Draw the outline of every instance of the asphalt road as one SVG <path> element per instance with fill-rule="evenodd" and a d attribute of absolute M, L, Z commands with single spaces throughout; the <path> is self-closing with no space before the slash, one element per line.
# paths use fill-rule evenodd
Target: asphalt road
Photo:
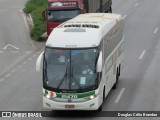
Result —
<path fill-rule="evenodd" d="M 0 3 L 0 14 L 1 18 L 0 27 L 0 66 L 0 75 L 4 74 L 4 73 L 19 61 L 32 52 L 34 48 L 31 45 L 29 34 L 24 20 L 23 14 L 21 10 L 24 8 L 24 4 L 26 0 L 15 0 L 14 2 L 10 0 L 1 0 Z"/>
<path fill-rule="evenodd" d="M 116 90 L 111 91 L 109 95 L 104 103 L 103 107 L 103 111 L 156 111 L 156 110 L 160 111 L 160 73 L 159 75 L 160 67 L 160 42 L 160 16 L 159 12 L 160 0 L 134 0 L 130 1 L 126 0 L 113 0 L 113 12 L 122 14 L 124 19 L 125 27 L 124 33 L 125 37 L 125 61 L 124 68 L 121 75 L 118 87 Z M 0 77 L 0 111 L 7 111 L 12 110 L 23 111 L 27 110 L 32 111 L 42 111 L 42 81 L 40 78 L 40 73 L 36 73 L 35 68 L 35 63 L 38 56 L 41 51 L 36 49 L 36 45 L 34 50 L 32 43 L 30 43 L 28 33 L 22 16 L 19 10 L 23 8 L 24 1 L 20 0 L 16 1 L 21 3 L 15 5 L 17 6 L 7 6 L 7 4 L 12 1 L 6 0 L 0 0 L 0 15 L 2 16 L 1 21 L 5 20 L 5 23 L 0 22 L 0 51 L 4 51 L 0 53 L 0 73 L 3 73 L 2 69 L 7 70 Z M 12 44 L 18 48 L 19 53 L 11 53 L 12 48 L 10 45 L 5 52 L 4 45 Z M 126 120 L 131 119 L 141 120 L 142 118 L 130 118 L 126 118 Z M 10 69 L 6 68 L 12 64 L 15 66 Z M 122 120 L 125 118 L 106 118 L 109 119 L 117 119 Z M 81 119 L 98 119 L 93 117 L 91 118 L 78 118 Z M 42 118 L 45 119 L 63 119 L 61 118 Z M 83 114 L 83 112 L 77 112 L 76 114 Z M 26 56 L 21 58 L 26 51 Z M 149 120 L 153 118 L 143 118 Z M 62 114 L 64 112 L 60 112 L 57 114 Z M 72 115 L 71 117 L 65 119 L 72 119 Z M 10 14 L 13 18 L 9 18 Z M 107 119 L 102 117 L 100 119 Z M 27 51 L 32 51 L 27 53 Z"/>

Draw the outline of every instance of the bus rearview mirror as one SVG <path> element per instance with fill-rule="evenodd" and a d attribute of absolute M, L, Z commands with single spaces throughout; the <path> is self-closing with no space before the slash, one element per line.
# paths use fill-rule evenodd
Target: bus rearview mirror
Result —
<path fill-rule="evenodd" d="M 42 20 L 45 21 L 46 20 L 46 16 L 47 10 L 44 10 L 42 13 Z"/>
<path fill-rule="evenodd" d="M 44 50 L 39 56 L 36 63 L 36 71 L 39 72 L 40 72 L 42 66 L 44 54 Z"/>
<path fill-rule="evenodd" d="M 99 57 L 97 63 L 97 69 L 96 67 L 97 71 L 98 72 L 102 72 L 102 50 L 99 55 Z"/>

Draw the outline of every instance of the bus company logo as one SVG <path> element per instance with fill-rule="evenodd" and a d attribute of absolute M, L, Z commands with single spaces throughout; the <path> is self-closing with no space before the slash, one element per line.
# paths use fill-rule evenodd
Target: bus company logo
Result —
<path fill-rule="evenodd" d="M 12 117 L 11 114 L 11 112 L 2 112 L 2 117 Z"/>
<path fill-rule="evenodd" d="M 70 98 L 68 98 L 68 102 L 72 102 L 72 99 Z"/>

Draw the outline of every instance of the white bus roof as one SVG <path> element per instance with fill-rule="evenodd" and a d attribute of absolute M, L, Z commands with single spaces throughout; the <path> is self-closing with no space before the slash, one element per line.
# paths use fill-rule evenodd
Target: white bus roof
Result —
<path fill-rule="evenodd" d="M 122 19 L 121 15 L 117 14 L 105 13 L 89 13 L 87 14 L 81 14 L 74 18 L 63 23 L 53 30 L 50 35 L 47 41 L 46 46 L 55 47 L 61 47 L 66 48 L 71 47 L 75 48 L 92 47 L 98 46 L 102 38 L 115 26 L 117 22 L 118 22 Z"/>

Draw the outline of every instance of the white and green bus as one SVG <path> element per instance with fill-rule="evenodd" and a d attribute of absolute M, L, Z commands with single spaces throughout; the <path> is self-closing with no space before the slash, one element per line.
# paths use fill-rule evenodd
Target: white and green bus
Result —
<path fill-rule="evenodd" d="M 36 71 L 43 71 L 43 106 L 45 109 L 56 110 L 98 110 L 102 105 L 105 98 L 109 92 L 112 88 L 116 88 L 120 74 L 123 62 L 123 54 L 124 48 L 123 31 L 122 16 L 117 14 L 105 13 L 90 13 L 88 14 L 82 14 L 62 24 L 53 30 L 48 39 L 46 43 L 45 50 L 40 55 L 37 60 L 36 67 Z"/>

